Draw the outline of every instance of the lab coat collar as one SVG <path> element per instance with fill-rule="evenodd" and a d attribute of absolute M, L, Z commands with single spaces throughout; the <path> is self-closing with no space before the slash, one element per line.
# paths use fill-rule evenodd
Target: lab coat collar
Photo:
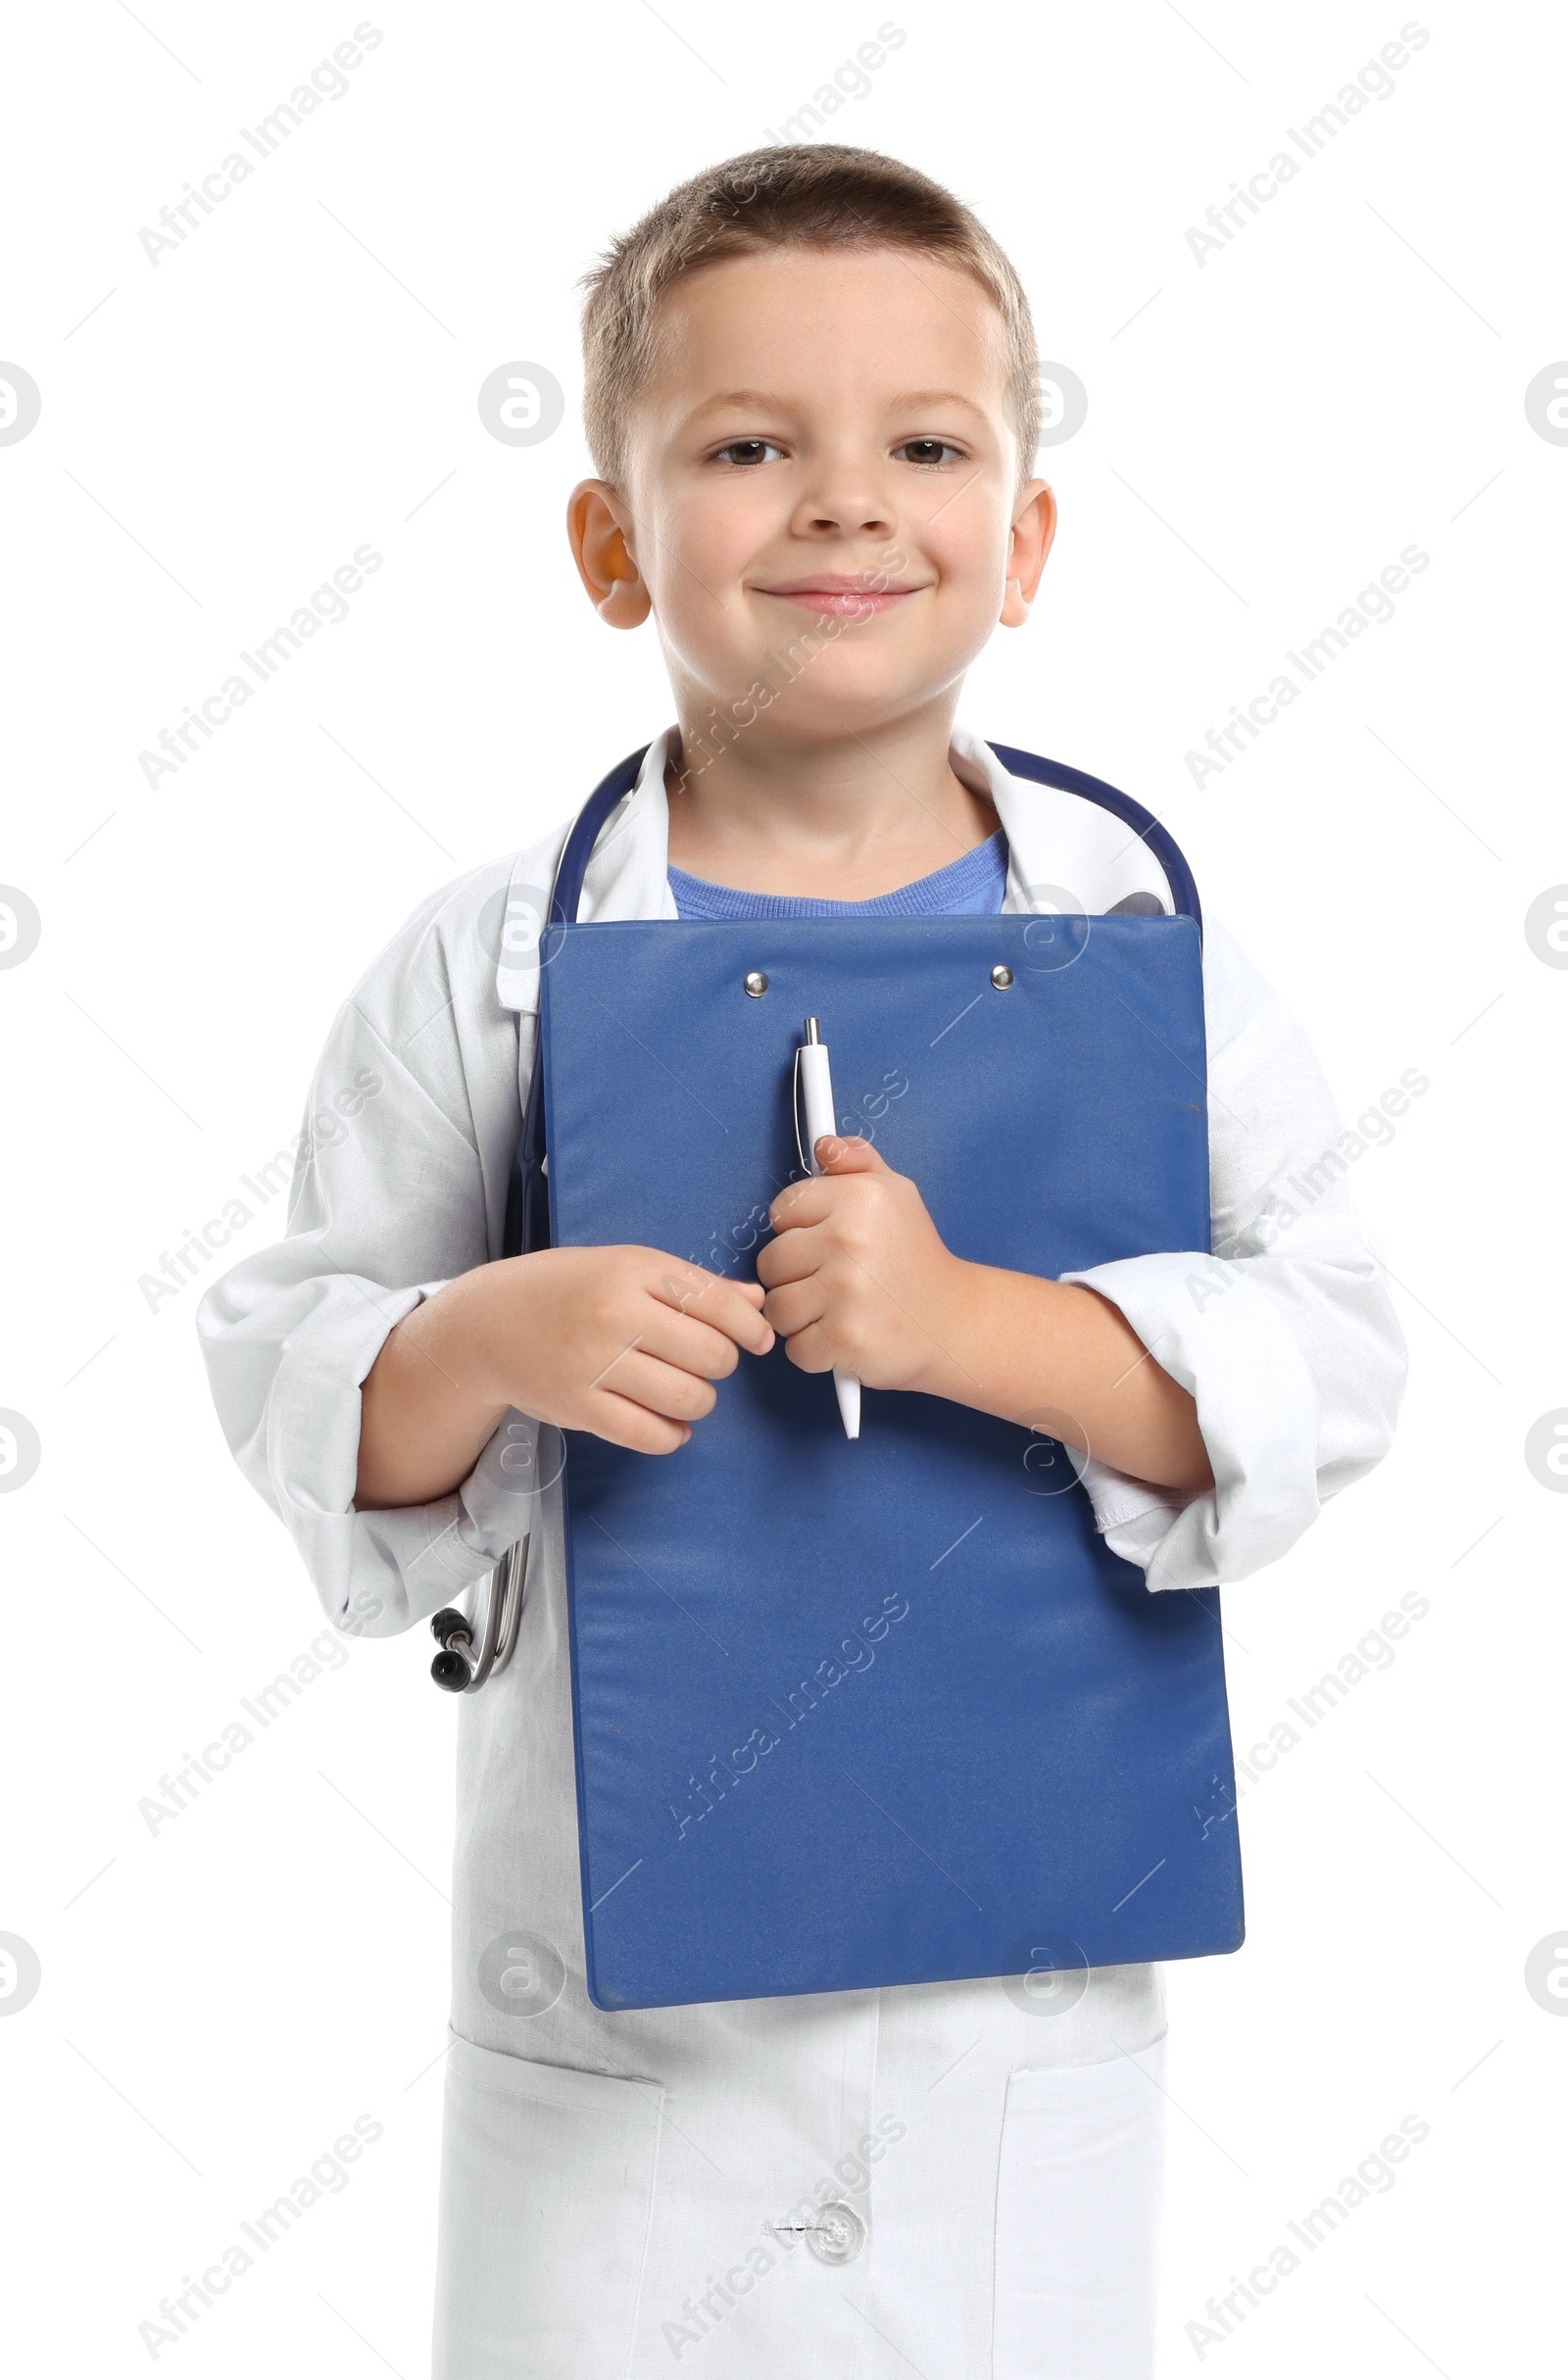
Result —
<path fill-rule="evenodd" d="M 1100 914 L 1136 894 L 1152 895 L 1167 912 L 1176 905 L 1163 871 L 1148 846 L 1116 816 L 1078 796 L 1010 775 L 985 741 L 971 730 L 956 726 L 950 750 L 956 773 L 993 801 L 1008 846 L 1008 868 L 1004 910 Z M 671 726 L 651 742 L 634 784 L 602 828 L 585 872 L 578 921 L 676 919 L 678 911 L 668 881 L 668 813 L 663 777 L 679 732 Z M 548 891 L 524 883 L 538 871 L 537 854 L 525 854 L 514 869 L 508 916 L 528 914 L 519 940 L 529 942 L 548 905 Z M 504 957 L 497 978 L 498 996 L 508 1008 L 531 1008 L 537 1001 L 537 957 L 531 949 L 521 960 Z"/>
<path fill-rule="evenodd" d="M 957 775 L 992 799 L 1010 853 L 1004 908 L 1099 914 L 1134 892 L 1152 893 L 1167 909 L 1175 906 L 1163 872 L 1148 847 L 1119 819 L 1079 796 L 1011 776 L 980 735 L 959 725 L 954 732 L 950 753 Z M 602 830 L 586 874 L 580 919 L 675 917 L 678 911 L 668 885 L 668 815 L 663 777 L 678 733 L 670 727 L 651 743 L 634 786 Z"/>
<path fill-rule="evenodd" d="M 668 884 L 668 813 L 664 780 L 669 757 L 678 745 L 678 729 L 670 726 L 650 744 L 633 787 L 614 809 L 599 834 L 586 870 L 578 912 L 578 921 L 675 918 L 679 913 Z"/>
<path fill-rule="evenodd" d="M 1135 894 L 1152 895 L 1167 912 L 1177 905 L 1162 868 L 1145 842 L 1118 817 L 1080 796 L 1013 775 L 1003 766 L 989 744 L 971 730 L 956 725 L 949 752 L 956 774 L 991 798 L 1008 844 L 1008 872 L 1004 910 L 1099 915 Z"/>

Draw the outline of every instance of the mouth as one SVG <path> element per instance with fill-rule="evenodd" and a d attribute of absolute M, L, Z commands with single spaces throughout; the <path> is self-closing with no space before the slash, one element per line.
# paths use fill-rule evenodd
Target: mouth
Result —
<path fill-rule="evenodd" d="M 868 620 L 898 607 L 922 590 L 919 584 L 879 584 L 880 573 L 869 572 L 862 574 L 822 573 L 809 578 L 758 588 L 755 592 L 797 607 L 817 615 Z"/>

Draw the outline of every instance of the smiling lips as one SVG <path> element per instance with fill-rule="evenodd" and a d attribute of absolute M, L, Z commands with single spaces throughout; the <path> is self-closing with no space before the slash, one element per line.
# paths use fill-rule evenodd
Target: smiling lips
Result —
<path fill-rule="evenodd" d="M 865 619 L 881 614 L 921 590 L 915 585 L 892 586 L 867 583 L 879 574 L 868 573 L 863 576 L 825 573 L 811 579 L 761 588 L 758 592 L 798 606 L 816 615 Z"/>

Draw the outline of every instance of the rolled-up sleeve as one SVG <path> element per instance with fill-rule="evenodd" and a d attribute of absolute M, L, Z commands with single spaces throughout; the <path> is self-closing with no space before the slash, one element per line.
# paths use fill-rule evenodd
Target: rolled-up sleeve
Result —
<path fill-rule="evenodd" d="M 241 1471 L 286 1526 L 331 1622 L 350 1632 L 382 1636 L 410 1627 L 473 1582 L 527 1528 L 529 1515 L 492 1438 L 467 1481 L 430 1504 L 369 1513 L 355 1510 L 363 1383 L 390 1333 L 424 1297 L 500 1251 L 507 1181 L 518 1129 L 518 1026 L 531 1045 L 533 1023 L 499 1008 L 481 942 L 482 904 L 488 882 L 465 883 L 445 904 L 428 904 L 381 957 L 336 1019 L 317 1070 L 298 1145 L 284 1239 L 234 1265 L 202 1298 L 196 1321 L 219 1420 Z"/>
<path fill-rule="evenodd" d="M 1211 924 L 1205 942 L 1212 1252 L 1172 1252 L 1130 1258 L 1062 1277 L 1094 1288 L 1116 1306 L 1161 1367 L 1193 1394 L 1215 1486 L 1188 1497 L 1130 1479 L 1090 1457 L 1083 1478 L 1107 1545 L 1145 1570 L 1151 1589 L 1200 1588 L 1242 1579 L 1280 1558 L 1310 1525 L 1324 1500 L 1371 1470 L 1391 1445 L 1405 1376 L 1405 1346 L 1385 1282 L 1351 1208 L 1348 1178 L 1362 1144 L 1344 1125 L 1307 1039 L 1289 1011 L 1224 930 Z"/>

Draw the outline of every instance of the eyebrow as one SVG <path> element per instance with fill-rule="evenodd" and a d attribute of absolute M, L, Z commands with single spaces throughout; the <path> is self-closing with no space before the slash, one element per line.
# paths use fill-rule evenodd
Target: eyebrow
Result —
<path fill-rule="evenodd" d="M 943 407 L 957 407 L 979 419 L 988 419 L 983 409 L 956 391 L 923 390 L 897 394 L 890 402 L 890 411 L 909 411 Z"/>
<path fill-rule="evenodd" d="M 741 389 L 710 397 L 695 408 L 687 417 L 688 422 L 695 421 L 713 412 L 729 409 L 755 409 L 760 411 L 782 412 L 788 410 L 787 401 L 771 393 L 754 389 Z"/>
<path fill-rule="evenodd" d="M 695 408 L 687 417 L 688 423 L 696 422 L 711 413 L 731 409 L 754 409 L 760 412 L 783 413 L 790 410 L 790 401 L 774 393 L 754 389 L 741 389 L 710 397 Z M 888 411 L 898 413 L 944 407 L 957 407 L 981 421 L 989 419 L 982 408 L 956 391 L 927 390 L 898 393 L 888 401 Z"/>

